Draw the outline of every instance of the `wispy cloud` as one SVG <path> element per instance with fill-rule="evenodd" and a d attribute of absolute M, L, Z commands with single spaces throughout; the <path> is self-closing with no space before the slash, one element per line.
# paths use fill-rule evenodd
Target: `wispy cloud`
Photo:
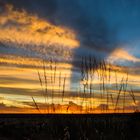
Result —
<path fill-rule="evenodd" d="M 109 59 L 107 60 L 113 63 L 114 62 L 122 62 L 126 61 L 135 62 L 133 63 L 138 62 L 140 62 L 140 58 L 138 58 L 134 56 L 126 50 L 123 48 L 118 48 L 116 49 L 109 55 L 107 59 Z"/>

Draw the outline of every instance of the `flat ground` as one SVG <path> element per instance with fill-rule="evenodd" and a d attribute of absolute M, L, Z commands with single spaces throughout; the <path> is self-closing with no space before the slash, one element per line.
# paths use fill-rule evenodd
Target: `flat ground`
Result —
<path fill-rule="evenodd" d="M 47 115 L 43 114 L 1 114 L 0 117 L 0 140 L 140 140 L 140 113 L 136 113 L 132 114 L 84 114 L 80 115 L 76 114 L 51 114 Z"/>

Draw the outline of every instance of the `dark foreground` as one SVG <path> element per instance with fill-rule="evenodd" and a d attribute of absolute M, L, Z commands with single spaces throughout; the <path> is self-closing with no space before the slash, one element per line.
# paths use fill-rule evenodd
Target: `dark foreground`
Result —
<path fill-rule="evenodd" d="M 75 114 L 67 115 L 59 115 L 44 115 L 40 114 L 36 115 L 30 114 L 23 114 L 25 115 L 19 114 L 6 114 L 1 114 L 0 117 L 0 140 L 140 140 L 140 116 L 139 112 L 134 114 L 99 114 L 93 115 L 89 114 L 85 115 L 73 115 Z"/>

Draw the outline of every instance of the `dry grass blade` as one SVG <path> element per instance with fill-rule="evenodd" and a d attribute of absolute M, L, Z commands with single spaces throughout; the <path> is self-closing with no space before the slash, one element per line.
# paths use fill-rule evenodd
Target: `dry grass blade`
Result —
<path fill-rule="evenodd" d="M 113 108 L 114 106 L 114 100 L 112 94 L 110 94 L 111 99 L 112 103 Z"/>
<path fill-rule="evenodd" d="M 134 93 L 131 87 L 131 91 L 130 94 L 133 100 L 135 105 L 136 105 L 136 101 Z"/>
<path fill-rule="evenodd" d="M 115 106 L 115 111 L 116 111 L 119 99 L 121 93 L 123 88 L 123 81 L 124 77 L 123 79 L 122 77 L 121 84 L 118 94 Z"/>
<path fill-rule="evenodd" d="M 65 85 L 66 79 L 66 75 L 65 75 L 63 83 L 63 87 L 62 96 L 62 103 L 63 101 L 63 100 L 65 92 Z"/>
<path fill-rule="evenodd" d="M 42 88 L 42 91 L 44 91 L 43 87 L 43 83 L 41 77 L 41 76 L 38 70 L 37 69 L 38 75 L 38 76 L 41 88 Z M 46 102 L 46 98 L 44 94 L 43 95 L 45 99 L 45 104 Z"/>
<path fill-rule="evenodd" d="M 109 83 L 111 79 L 111 64 L 109 64 L 109 70 L 108 68 L 109 74 Z"/>
<path fill-rule="evenodd" d="M 34 103 L 36 108 L 39 112 L 40 114 L 41 112 L 34 98 L 32 96 L 32 99 Z"/>
<path fill-rule="evenodd" d="M 46 92 L 45 97 L 45 103 L 46 101 L 46 94 L 48 94 L 47 85 L 47 79 L 46 72 L 45 61 L 43 61 L 43 65 L 44 75 L 45 87 L 45 94 Z M 47 96 L 48 98 L 48 95 Z"/>
<path fill-rule="evenodd" d="M 55 84 L 56 76 L 56 63 L 55 61 L 54 72 L 54 82 Z"/>
<path fill-rule="evenodd" d="M 109 96 L 108 89 L 106 89 L 107 99 L 107 107 L 108 107 L 109 103 L 109 97 L 108 94 Z M 106 112 L 108 109 L 108 108 L 107 109 L 106 107 Z"/>
<path fill-rule="evenodd" d="M 139 112 L 139 110 L 138 110 L 136 101 L 134 93 L 131 87 L 131 91 L 129 93 L 133 100 L 134 104 L 134 110 L 135 112 Z"/>
<path fill-rule="evenodd" d="M 118 90 L 118 81 L 117 76 L 117 72 L 115 70 L 115 78 L 116 86 L 116 90 Z"/>
<path fill-rule="evenodd" d="M 127 77 L 125 83 L 123 85 L 124 94 L 123 103 L 123 113 L 125 110 L 125 106 L 126 98 L 125 100 L 126 96 L 125 98 L 126 94 L 125 96 L 128 84 L 128 74 L 127 72 Z"/>
<path fill-rule="evenodd" d="M 39 81 L 42 89 L 43 91 L 43 84 L 40 73 L 39 74 L 39 70 L 38 72 L 37 70 L 38 74 Z"/>
<path fill-rule="evenodd" d="M 61 71 L 59 74 L 59 93 L 61 90 Z"/>

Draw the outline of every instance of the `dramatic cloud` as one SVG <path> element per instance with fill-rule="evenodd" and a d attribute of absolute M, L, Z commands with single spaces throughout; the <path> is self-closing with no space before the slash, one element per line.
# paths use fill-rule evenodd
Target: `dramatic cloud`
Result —
<path fill-rule="evenodd" d="M 123 0 L 113 1 L 109 0 L 105 1 L 93 0 L 76 0 L 78 1 L 72 0 L 71 1 L 65 0 L 60 0 L 62 1 L 56 0 L 39 0 L 41 1 L 34 0 L 36 1 L 30 0 L 26 1 L 22 0 L 18 1 L 14 0 L 6 0 L 7 3 L 9 3 L 13 4 L 16 8 L 20 9 L 24 9 L 28 11 L 30 13 L 34 13 L 38 15 L 41 17 L 48 19 L 51 23 L 58 25 L 63 25 L 67 27 L 69 27 L 75 30 L 78 34 L 79 38 L 84 46 L 94 48 L 94 49 L 107 51 L 111 50 L 116 46 L 112 44 L 115 44 L 121 41 L 131 42 L 129 40 L 133 41 L 138 38 L 139 34 L 136 30 L 139 29 L 138 23 L 140 23 L 139 18 L 139 13 L 140 11 L 138 5 L 140 4 L 139 1 L 134 0 L 134 1 L 129 0 L 125 1 Z"/>
<path fill-rule="evenodd" d="M 17 2 L 16 0 L 7 0 L 2 2 L 5 4 L 6 3 L 12 4 L 14 7 L 14 11 L 9 13 L 16 13 L 18 14 L 13 16 L 17 21 L 9 19 L 10 26 L 15 27 L 16 25 L 18 31 L 17 35 L 17 39 L 13 39 L 17 44 L 19 40 L 25 44 L 30 42 L 34 45 L 30 46 L 32 50 L 36 50 L 35 48 L 36 43 L 43 44 L 37 48 L 38 52 L 43 52 L 43 54 L 52 55 L 57 55 L 59 56 L 65 52 L 68 52 L 68 50 L 60 48 L 54 46 L 50 46 L 51 44 L 53 45 L 56 43 L 62 45 L 67 45 L 73 47 L 78 47 L 73 51 L 75 52 L 65 53 L 65 57 L 70 56 L 68 57 L 74 56 L 75 60 L 79 58 L 79 56 L 84 55 L 93 55 L 97 57 L 104 58 L 118 47 L 118 44 L 124 43 L 128 43 L 133 42 L 139 39 L 139 34 L 135 31 L 139 30 L 139 26 L 135 25 L 135 23 L 139 23 L 139 8 L 136 6 L 140 3 L 137 1 L 130 2 L 130 0 L 123 2 L 125 1 L 120 0 L 116 2 L 114 1 L 107 0 L 108 2 L 94 0 L 88 0 L 86 1 L 82 0 L 78 1 L 73 0 L 69 1 L 65 0 L 46 0 L 48 1 L 43 0 L 37 1 L 29 0 L 27 1 L 21 0 Z M 51 47 L 46 49 L 42 46 L 45 43 Z M 18 50 L 18 53 L 26 51 L 24 50 Z M 132 35 L 128 34 L 128 31 L 131 32 Z M 29 46 L 25 46 L 25 48 L 29 48 Z M 9 24 L 6 24 L 6 29 Z M 12 29 L 11 32 L 12 35 Z"/>
<path fill-rule="evenodd" d="M 25 11 L 24 10 L 20 11 L 14 10 L 12 5 L 6 5 L 5 7 L 6 11 L 3 12 L 0 17 L 0 27 L 1 37 L 0 39 L 3 41 L 7 41 L 7 40 L 18 44 L 20 45 L 24 44 L 24 45 L 28 44 L 37 45 L 59 45 L 73 47 L 79 46 L 78 41 L 75 40 L 76 37 L 75 36 L 74 32 L 62 27 L 52 25 L 47 21 L 39 18 L 39 17 L 29 14 Z"/>
<path fill-rule="evenodd" d="M 73 36 L 73 40 L 75 38 L 73 34 L 71 33 L 67 33 L 61 29 L 62 30 L 61 32 L 59 28 L 53 29 L 53 26 L 50 26 L 49 23 L 45 23 L 44 21 L 30 15 L 27 15 L 26 10 L 30 13 L 33 13 L 38 15 L 38 16 L 48 20 L 52 23 L 58 26 L 64 26 L 74 30 L 76 32 L 78 40 L 80 40 L 80 45 L 82 46 L 91 48 L 95 50 L 103 51 L 107 52 L 113 49 L 113 41 L 115 41 L 115 31 L 111 30 L 105 15 L 104 17 L 100 12 L 101 11 L 96 11 L 95 5 L 100 7 L 98 3 L 93 4 L 93 8 L 90 5 L 89 9 L 93 9 L 92 14 L 84 6 L 85 2 L 83 1 L 68 1 L 62 0 L 61 2 L 56 0 L 50 1 L 50 0 L 46 2 L 43 0 L 39 2 L 36 1 L 32 2 L 31 0 L 26 2 L 21 0 L 20 2 L 17 2 L 13 0 L 11 1 L 7 1 L 13 4 L 15 8 L 20 9 L 25 9 L 25 11 L 23 12 L 13 11 L 9 11 L 11 19 L 9 19 L 9 24 L 3 25 L 7 26 L 11 25 L 16 26 L 19 31 L 23 28 L 24 32 L 28 33 L 29 31 L 29 35 L 31 31 L 27 30 L 27 32 L 26 32 L 25 28 L 30 26 L 33 32 L 34 30 L 38 32 L 33 36 L 36 36 L 37 40 L 36 42 L 43 43 L 44 40 L 49 44 L 49 41 L 48 43 L 45 35 L 45 39 L 42 37 L 44 36 L 38 36 L 39 33 L 45 34 L 43 33 L 49 33 L 50 32 L 54 37 L 52 38 L 47 36 L 49 40 L 53 39 L 54 43 L 60 43 L 57 41 L 61 40 L 59 39 L 64 40 L 63 38 L 63 34 L 65 34 L 65 36 Z M 65 45 L 78 46 L 78 42 L 68 39 L 70 40 L 65 41 Z M 25 37 L 24 33 L 22 38 L 26 38 L 25 42 L 31 41 L 33 44 L 34 42 L 31 36 L 26 36 Z M 91 3 L 92 5 L 91 1 L 87 1 L 88 7 Z M 13 17 L 19 21 L 13 21 L 13 20 L 12 16 Z M 56 37 L 54 36 L 56 33 L 62 37 L 60 38 L 56 34 Z M 40 41 L 40 37 L 43 39 L 41 40 Z M 77 54 L 77 50 L 76 50 L 76 56 Z M 20 16 L 20 21 L 19 19 Z"/>

